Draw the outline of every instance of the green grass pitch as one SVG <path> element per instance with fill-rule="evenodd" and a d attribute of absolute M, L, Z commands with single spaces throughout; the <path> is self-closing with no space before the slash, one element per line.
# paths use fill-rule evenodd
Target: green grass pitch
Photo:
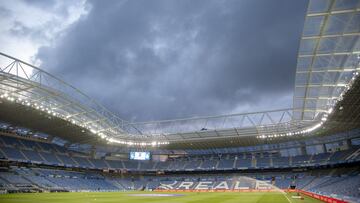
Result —
<path fill-rule="evenodd" d="M 174 193 L 167 193 L 163 192 L 159 193 L 151 192 L 90 192 L 88 193 L 80 192 L 78 193 L 39 193 L 17 194 L 8 194 L 0 195 L 0 202 L 3 203 L 123 203 L 142 203 L 146 202 L 155 203 L 319 203 L 320 201 L 305 196 L 305 200 L 291 198 L 292 194 L 287 194 L 285 195 L 280 193 L 258 192 L 259 193 L 251 192 L 247 193 L 229 192 L 216 192 L 212 193 L 208 192 L 196 193 L 197 192 Z M 136 194 L 169 194 L 184 195 L 182 196 L 159 197 L 149 196 L 130 196 Z"/>

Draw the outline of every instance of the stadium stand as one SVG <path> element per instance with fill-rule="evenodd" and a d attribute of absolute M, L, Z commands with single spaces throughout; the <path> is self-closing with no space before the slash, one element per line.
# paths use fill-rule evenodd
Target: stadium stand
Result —
<path fill-rule="evenodd" d="M 72 157 L 75 162 L 77 162 L 77 165 L 80 166 L 84 167 L 85 168 L 92 168 L 95 166 L 85 157 L 79 157 L 76 156 Z M 116 168 L 118 167 L 114 167 L 112 168 Z"/>
<path fill-rule="evenodd" d="M 105 163 L 105 160 L 99 159 L 90 159 L 91 163 L 97 168 L 110 168 L 110 166 L 107 166 L 109 165 Z"/>
<path fill-rule="evenodd" d="M 199 161 L 199 160 L 195 158 L 196 159 L 192 160 L 191 159 L 185 162 L 184 165 L 184 169 L 187 170 L 195 170 L 199 169 L 199 167 L 201 163 L 201 161 Z"/>
<path fill-rule="evenodd" d="M 4 152 L 6 158 L 16 160 L 26 160 L 26 159 L 21 152 L 21 151 L 13 147 L 11 147 L 3 146 L 2 148 L 2 152 Z"/>
<path fill-rule="evenodd" d="M 170 159 L 164 162 L 150 161 L 145 162 L 130 160 L 111 160 L 92 158 L 88 155 L 76 156 L 72 156 L 62 147 L 47 143 L 36 143 L 32 141 L 17 140 L 12 137 L 2 136 L 3 140 L 8 140 L 2 144 L 0 152 L 4 158 L 27 162 L 39 162 L 54 165 L 65 165 L 86 168 L 96 168 L 101 169 L 106 168 L 134 170 L 213 170 L 217 169 L 225 170 L 255 168 L 277 168 L 296 167 L 318 165 L 322 165 L 358 161 L 360 158 L 359 147 L 354 146 L 347 150 L 343 150 L 330 153 L 329 152 L 312 155 L 302 155 L 287 157 L 280 156 L 279 154 L 250 154 L 246 153 L 234 154 L 223 154 L 222 156 L 204 155 L 201 157 L 194 156 L 182 157 Z M 30 144 L 42 146 L 41 149 L 35 147 L 31 149 Z M 21 142 L 28 144 L 20 145 Z"/>
<path fill-rule="evenodd" d="M 234 166 L 238 169 L 245 168 L 252 168 L 252 159 L 251 157 L 247 158 L 239 158 L 239 156 L 236 160 L 236 165 Z"/>
<path fill-rule="evenodd" d="M 23 149 L 25 150 L 21 150 L 21 152 L 27 160 L 39 162 L 44 162 L 44 161 L 38 153 L 39 152 L 31 150 L 27 150 Z"/>
<path fill-rule="evenodd" d="M 223 158 L 219 160 L 219 163 L 217 168 L 220 169 L 233 169 L 234 167 L 234 157 L 226 157 L 228 158 Z"/>
<path fill-rule="evenodd" d="M 218 160 L 213 158 L 213 157 L 208 158 L 210 159 L 204 158 L 204 159 L 201 164 L 200 167 L 202 169 L 210 170 L 212 169 L 216 169 L 218 161 Z"/>
<path fill-rule="evenodd" d="M 58 165 L 62 164 L 55 155 L 55 154 L 47 152 L 39 152 L 39 155 L 43 157 L 46 163 L 51 164 Z"/>
<path fill-rule="evenodd" d="M 351 169 L 343 165 L 360 162 L 360 145 L 353 145 L 346 149 L 332 151 L 310 155 L 283 156 L 278 152 L 258 152 L 252 153 L 246 152 L 215 154 L 210 153 L 199 155 L 176 156 L 165 161 L 139 161 L 120 158 L 115 159 L 110 157 L 95 158 L 89 154 L 71 151 L 61 146 L 54 144 L 4 135 L 0 137 L 0 156 L 2 153 L 2 161 L 10 160 L 22 163 L 23 167 L 13 166 L 0 169 L 0 188 L 9 192 L 34 191 L 103 191 L 173 189 L 196 189 L 205 187 L 211 189 L 223 189 L 224 185 L 229 188 L 256 188 L 256 181 L 263 181 L 273 184 L 282 189 L 286 189 L 292 186 L 302 190 L 343 199 L 354 200 L 360 197 L 360 169 L 351 165 Z M 296 167 L 332 166 L 339 164 L 339 167 L 324 169 L 319 168 L 308 172 L 293 172 L 289 169 Z M 128 175 L 104 173 L 103 170 L 138 171 L 146 174 Z M 145 173 L 149 171 L 167 171 L 168 175 L 151 175 Z M 196 171 L 201 174 L 186 174 L 186 171 Z M 27 166 L 29 162 L 37 164 L 37 166 Z M 266 172 L 257 172 L 256 169 L 261 170 L 266 169 Z M 178 170 L 181 174 L 170 175 Z M 274 169 L 283 170 L 282 172 L 271 171 Z M 203 173 L 207 171 L 215 171 L 211 174 Z M 219 171 L 229 171 L 226 173 L 215 173 Z M 248 169 L 256 170 L 248 173 Z M 250 179 L 256 180 L 254 184 Z M 191 185 L 187 186 L 190 181 Z"/>
<path fill-rule="evenodd" d="M 259 168 L 269 168 L 270 166 L 270 158 L 268 157 L 256 157 L 256 167 Z"/>
<path fill-rule="evenodd" d="M 289 167 L 289 157 L 274 156 L 276 157 L 272 157 L 272 166 L 275 168 Z"/>
<path fill-rule="evenodd" d="M 123 163 L 126 169 L 131 170 L 131 169 L 133 170 L 137 170 L 139 166 L 139 162 L 138 161 L 134 161 L 131 160 L 127 161 L 123 161 Z"/>
<path fill-rule="evenodd" d="M 306 165 L 310 163 L 310 155 L 301 155 L 297 156 L 291 157 L 292 163 L 291 165 L 294 166 L 301 166 Z"/>
<path fill-rule="evenodd" d="M 106 161 L 110 168 L 115 169 L 123 169 L 124 167 L 122 161 L 118 160 L 117 161 L 113 160 L 106 160 Z"/>
<path fill-rule="evenodd" d="M 71 157 L 67 155 L 57 154 L 56 156 L 60 162 L 66 165 L 73 166 L 77 166 L 77 164 L 73 161 Z"/>

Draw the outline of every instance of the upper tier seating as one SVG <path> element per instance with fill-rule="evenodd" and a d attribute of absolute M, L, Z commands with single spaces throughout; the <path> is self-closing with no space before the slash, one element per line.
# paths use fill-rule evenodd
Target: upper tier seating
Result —
<path fill-rule="evenodd" d="M 268 157 L 259 157 L 257 158 L 256 159 L 256 166 L 260 168 L 270 168 L 270 158 Z"/>
<path fill-rule="evenodd" d="M 329 153 L 320 153 L 322 154 L 317 154 L 313 156 L 310 163 L 317 164 L 324 164 L 328 162 L 329 158 L 332 155 Z"/>
<path fill-rule="evenodd" d="M 169 158 L 166 162 L 149 161 L 123 160 L 107 160 L 107 157 L 100 159 L 94 159 L 87 155 L 68 151 L 63 147 L 53 144 L 13 138 L 14 137 L 1 136 L 0 147 L 0 158 L 15 160 L 23 162 L 33 162 L 51 165 L 64 165 L 68 167 L 95 168 L 103 169 L 105 168 L 135 170 L 172 170 L 176 171 L 189 170 L 227 170 L 238 169 L 261 168 L 275 168 L 298 167 L 338 163 L 354 161 L 360 161 L 360 147 L 354 146 L 348 150 L 329 153 L 322 153 L 314 155 L 302 155 L 290 157 L 282 157 L 278 152 L 266 153 L 246 153 L 214 155 L 189 155 L 185 157 Z"/>
<path fill-rule="evenodd" d="M 95 167 L 98 168 L 109 168 L 109 167 L 105 162 L 105 160 L 99 159 L 90 159 L 90 160 Z"/>
<path fill-rule="evenodd" d="M 70 156 L 66 155 L 64 155 L 58 154 L 57 156 L 58 158 L 63 164 L 73 166 L 77 166 L 77 163 L 74 162 Z"/>
<path fill-rule="evenodd" d="M 284 167 L 288 167 L 289 165 L 289 157 L 272 157 L 273 167 L 278 168 Z"/>
<path fill-rule="evenodd" d="M 162 162 L 158 162 L 157 167 L 157 169 L 162 170 L 167 170 L 171 162 L 169 161 L 166 161 Z"/>
<path fill-rule="evenodd" d="M 75 156 L 73 157 L 72 157 L 74 161 L 76 161 L 77 162 L 79 166 L 86 168 L 91 168 L 95 166 L 91 163 L 89 161 L 87 158 L 79 157 Z"/>
<path fill-rule="evenodd" d="M 9 159 L 22 160 L 26 160 L 26 159 L 18 149 L 11 147 L 7 147 L 5 146 L 0 149 L 5 153 L 5 156 Z"/>
<path fill-rule="evenodd" d="M 173 161 L 172 162 L 169 167 L 169 170 L 184 170 L 185 164 L 186 166 L 187 161 L 182 159 L 176 159 Z"/>
<path fill-rule="evenodd" d="M 62 164 L 57 158 L 55 155 L 56 154 L 45 152 L 39 152 L 39 153 L 44 159 L 46 163 L 53 164 L 57 165 Z"/>
<path fill-rule="evenodd" d="M 310 156 L 308 155 L 299 155 L 301 156 L 296 156 L 292 157 L 292 166 L 302 166 L 302 165 L 310 163 Z"/>
<path fill-rule="evenodd" d="M 138 169 L 143 170 L 151 170 L 155 168 L 156 164 L 156 162 L 148 161 L 142 161 L 144 162 L 139 162 L 140 164 L 140 168 Z"/>
<path fill-rule="evenodd" d="M 184 169 L 187 170 L 192 170 L 199 169 L 201 162 L 200 160 L 189 160 L 191 161 L 187 161 L 185 164 Z"/>
<path fill-rule="evenodd" d="M 236 160 L 236 164 L 235 168 L 241 169 L 242 168 L 252 168 L 252 159 L 250 158 L 242 159 L 244 158 L 239 158 Z"/>
<path fill-rule="evenodd" d="M 234 161 L 236 160 L 232 159 L 222 159 L 219 161 L 218 168 L 219 169 L 233 169 L 234 167 Z"/>
<path fill-rule="evenodd" d="M 138 169 L 139 163 L 138 161 L 128 160 L 130 161 L 123 161 L 123 163 L 126 169 L 134 169 L 134 170 Z"/>
<path fill-rule="evenodd" d="M 122 163 L 123 162 L 116 160 L 118 161 L 110 160 L 106 160 L 106 161 L 110 167 L 110 168 L 117 169 L 123 169 L 124 167 Z"/>
<path fill-rule="evenodd" d="M 216 169 L 216 168 L 218 161 L 219 160 L 213 160 L 215 159 L 211 160 L 210 159 L 208 160 L 204 160 L 200 166 L 200 168 L 209 170 L 210 169 Z"/>
<path fill-rule="evenodd" d="M 25 147 L 30 149 L 41 150 L 41 149 L 36 143 L 36 142 L 28 140 L 19 140 Z"/>
<path fill-rule="evenodd" d="M 14 146 L 15 145 L 21 145 L 21 144 L 18 140 L 18 139 L 11 137 L 6 136 L 2 136 L 1 138 L 6 145 Z"/>
<path fill-rule="evenodd" d="M 29 161 L 44 162 L 44 161 L 41 157 L 37 151 L 29 150 L 21 150 L 21 151 Z"/>

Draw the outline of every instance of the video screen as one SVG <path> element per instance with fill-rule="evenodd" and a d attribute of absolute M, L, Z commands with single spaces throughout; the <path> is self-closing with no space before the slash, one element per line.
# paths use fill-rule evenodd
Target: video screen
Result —
<path fill-rule="evenodd" d="M 130 152 L 130 159 L 133 160 L 150 160 L 150 152 Z"/>

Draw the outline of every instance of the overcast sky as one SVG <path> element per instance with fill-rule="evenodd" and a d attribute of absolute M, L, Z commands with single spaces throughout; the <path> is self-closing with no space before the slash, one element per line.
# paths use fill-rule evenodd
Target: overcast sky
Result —
<path fill-rule="evenodd" d="M 73 85 L 98 101 L 124 119 L 137 121 L 166 119 L 257 111 L 291 107 L 293 92 L 297 54 L 307 6 L 307 0 L 174 0 L 167 0 L 91 1 L 36 0 L 14 1 L 0 1 L 0 51 L 4 52 L 35 64 Z"/>

